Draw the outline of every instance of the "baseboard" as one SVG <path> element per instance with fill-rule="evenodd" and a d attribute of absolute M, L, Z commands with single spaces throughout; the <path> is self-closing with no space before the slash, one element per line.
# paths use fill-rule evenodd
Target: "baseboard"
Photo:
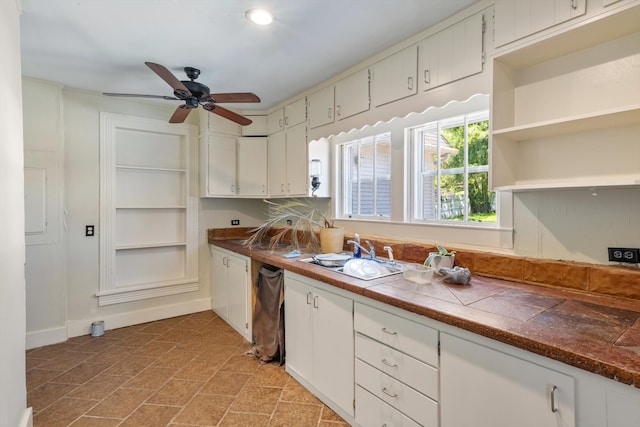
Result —
<path fill-rule="evenodd" d="M 18 427 L 33 427 L 33 412 L 31 407 L 25 409 L 25 411 Z"/>
<path fill-rule="evenodd" d="M 202 311 L 211 310 L 211 298 L 203 298 L 195 300 L 117 314 L 105 315 L 97 315 L 94 319 L 73 320 L 67 321 L 66 326 L 44 330 L 26 333 L 26 349 L 34 348 L 63 342 L 68 338 L 90 334 L 91 330 L 91 323 L 98 320 L 103 320 L 105 330 L 114 329 L 188 314 Z"/>
<path fill-rule="evenodd" d="M 164 319 L 194 313 L 207 310 L 211 310 L 211 302 L 210 298 L 202 298 L 181 303 L 167 305 L 117 314 L 103 316 L 98 314 L 94 319 L 75 320 L 67 322 L 67 333 L 69 338 L 72 337 L 90 334 L 91 330 L 91 323 L 98 320 L 104 320 L 104 330 L 108 330 Z"/>
<path fill-rule="evenodd" d="M 63 342 L 67 339 L 67 328 L 63 326 L 26 333 L 26 339 L 25 346 L 27 350 L 30 349 Z"/>

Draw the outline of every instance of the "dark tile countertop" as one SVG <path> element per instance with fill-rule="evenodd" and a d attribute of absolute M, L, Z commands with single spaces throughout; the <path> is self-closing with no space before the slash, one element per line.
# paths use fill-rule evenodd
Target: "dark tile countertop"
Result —
<path fill-rule="evenodd" d="M 284 258 L 281 253 L 246 247 L 238 240 L 217 240 L 210 237 L 210 243 L 250 257 L 255 260 L 289 270 L 369 298 L 458 327 L 501 342 L 640 388 L 640 300 L 614 297 L 566 288 L 535 285 L 473 274 L 470 285 L 456 285 L 444 283 L 437 275 L 430 285 L 417 285 L 404 280 L 401 274 L 368 281 L 360 280 L 294 259 Z"/>

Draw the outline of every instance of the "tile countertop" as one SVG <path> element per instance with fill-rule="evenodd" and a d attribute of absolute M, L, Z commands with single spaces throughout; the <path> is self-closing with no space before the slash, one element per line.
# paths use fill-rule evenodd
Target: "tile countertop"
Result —
<path fill-rule="evenodd" d="M 474 275 L 469 286 L 446 284 L 436 276 L 430 285 L 417 285 L 407 281 L 398 275 L 367 281 L 360 280 L 294 259 L 284 258 L 279 252 L 243 247 L 239 240 L 218 240 L 210 235 L 209 243 L 250 257 L 255 260 L 286 269 L 372 299 L 455 326 L 486 337 L 640 388 L 640 300 L 614 297 L 570 289 L 542 286 Z"/>

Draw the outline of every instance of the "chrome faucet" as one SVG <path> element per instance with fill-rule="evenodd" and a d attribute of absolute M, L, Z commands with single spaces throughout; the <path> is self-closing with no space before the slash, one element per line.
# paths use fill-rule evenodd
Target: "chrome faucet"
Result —
<path fill-rule="evenodd" d="M 361 251 L 368 255 L 370 259 L 375 259 L 376 255 L 374 246 L 367 240 L 365 241 L 369 247 L 369 250 L 365 249 L 360 243 L 354 240 L 347 240 L 347 244 L 351 244 L 358 247 Z"/>

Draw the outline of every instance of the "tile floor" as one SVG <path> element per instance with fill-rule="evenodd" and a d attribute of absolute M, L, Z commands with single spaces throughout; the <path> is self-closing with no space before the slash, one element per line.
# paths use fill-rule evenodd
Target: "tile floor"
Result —
<path fill-rule="evenodd" d="M 80 336 L 62 343 L 26 351 L 28 405 L 34 409 L 34 427 L 79 426 L 133 426 L 137 427 L 188 426 L 241 426 L 344 427 L 348 425 L 285 372 L 283 367 L 272 364 L 261 364 L 253 358 L 244 354 L 252 346 L 212 312 L 208 311 L 109 331 L 103 337 Z"/>

